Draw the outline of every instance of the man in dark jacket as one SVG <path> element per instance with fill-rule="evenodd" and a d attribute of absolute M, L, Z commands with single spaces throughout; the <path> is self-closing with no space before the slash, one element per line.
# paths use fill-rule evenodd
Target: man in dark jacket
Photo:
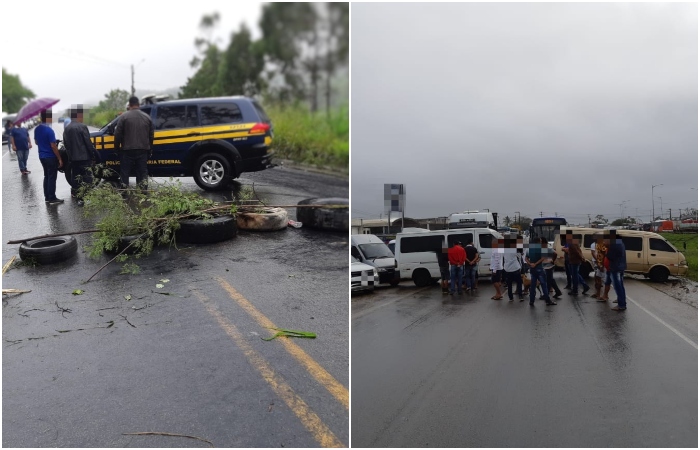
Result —
<path fill-rule="evenodd" d="M 70 162 L 71 186 L 71 196 L 78 199 L 78 204 L 82 206 L 84 201 L 82 199 L 85 194 L 85 189 L 93 184 L 92 166 L 98 158 L 87 127 L 83 122 L 83 109 L 82 105 L 78 105 L 70 110 L 71 122 L 65 127 L 63 135 L 64 144 Z"/>
<path fill-rule="evenodd" d="M 609 271 L 611 275 L 613 287 L 617 295 L 617 306 L 611 310 L 622 311 L 626 310 L 626 295 L 623 282 L 623 275 L 626 268 L 626 250 L 622 240 L 617 238 L 615 230 L 610 230 L 605 242 L 608 247 L 607 256 L 610 267 Z"/>
<path fill-rule="evenodd" d="M 139 109 L 139 99 L 133 95 L 129 100 L 129 110 L 121 115 L 117 123 L 115 131 L 115 148 L 120 154 L 120 172 L 122 187 L 128 188 L 130 175 L 132 167 L 136 170 L 136 183 L 144 192 L 147 188 L 148 178 L 147 163 L 152 151 L 154 136 L 154 126 L 150 117 Z"/>
<path fill-rule="evenodd" d="M 583 287 L 583 294 L 585 295 L 590 288 L 583 277 L 581 276 L 579 271 L 581 265 L 584 261 L 584 257 L 577 238 L 575 240 L 570 230 L 567 230 L 566 236 L 566 240 L 568 248 L 569 262 L 571 270 L 572 284 L 572 289 L 569 293 L 572 295 L 578 295 L 578 288 L 579 282 Z"/>

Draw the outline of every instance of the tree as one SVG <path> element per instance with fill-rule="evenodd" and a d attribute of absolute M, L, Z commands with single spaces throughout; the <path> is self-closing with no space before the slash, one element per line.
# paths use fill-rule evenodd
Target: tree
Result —
<path fill-rule="evenodd" d="M 127 103 L 130 96 L 129 92 L 125 90 L 119 89 L 113 89 L 107 94 L 105 94 L 105 100 L 100 101 L 98 107 L 102 110 L 110 110 L 123 111 L 125 108 Z"/>
<path fill-rule="evenodd" d="M 505 216 L 503 220 L 504 226 L 508 226 L 509 227 L 511 225 L 512 221 L 509 217 L 510 216 Z"/>
<path fill-rule="evenodd" d="M 522 230 L 527 230 L 529 227 L 532 221 L 532 219 L 526 216 L 524 216 L 520 215 L 518 220 L 514 223 L 517 224 L 521 229 Z"/>
<path fill-rule="evenodd" d="M 2 70 L 2 110 L 6 112 L 16 112 L 30 100 L 35 98 L 35 94 L 31 90 L 24 86 L 22 84 L 18 75 L 10 75 L 4 67 Z"/>
<path fill-rule="evenodd" d="M 191 60 L 190 66 L 194 68 L 199 68 L 193 77 L 189 78 L 186 85 L 182 86 L 182 93 L 181 98 L 208 97 L 222 95 L 218 89 L 219 85 L 217 83 L 221 58 L 221 52 L 211 39 L 211 36 L 220 19 L 219 13 L 215 12 L 212 14 L 203 16 L 200 22 L 200 29 L 204 37 L 195 38 L 194 43 L 200 54 Z"/>
<path fill-rule="evenodd" d="M 347 67 L 349 58 L 349 4 L 340 2 L 330 2 L 325 4 L 328 10 L 328 24 L 329 28 L 325 66 L 326 86 L 326 109 L 329 114 L 331 107 L 331 96 L 332 94 L 331 81 L 336 72 L 339 67 Z"/>
<path fill-rule="evenodd" d="M 242 23 L 240 31 L 232 33 L 230 44 L 223 54 L 218 68 L 217 89 L 221 95 L 240 95 L 253 96 L 262 90 L 263 82 L 261 75 L 264 65 L 264 56 L 260 43 L 252 41 L 249 29 Z"/>
<path fill-rule="evenodd" d="M 594 224 L 595 223 L 599 223 L 606 224 L 608 223 L 608 219 L 606 219 L 603 215 L 599 214 L 595 216 Z"/>

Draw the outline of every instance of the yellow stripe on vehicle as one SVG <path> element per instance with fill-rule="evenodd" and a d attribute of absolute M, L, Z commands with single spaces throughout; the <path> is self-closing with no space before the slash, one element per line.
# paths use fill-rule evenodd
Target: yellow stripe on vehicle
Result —
<path fill-rule="evenodd" d="M 305 367 L 308 373 L 322 385 L 348 410 L 349 405 L 349 391 L 318 363 L 302 349 L 296 344 L 289 339 L 277 339 L 285 348 L 295 359 Z M 219 277 L 214 277 L 229 294 L 231 298 L 264 328 L 278 328 L 275 324 L 264 315 L 249 301 L 227 282 Z"/>
<path fill-rule="evenodd" d="M 249 362 L 261 375 L 278 397 L 280 397 L 298 418 L 306 429 L 310 432 L 321 447 L 347 447 L 334 434 L 320 418 L 292 388 L 283 378 L 274 371 L 270 365 L 246 340 L 235 325 L 228 320 L 223 314 L 210 303 L 208 298 L 198 291 L 194 290 L 195 295 L 205 307 L 208 313 L 213 316 L 219 325 L 245 355 Z"/>

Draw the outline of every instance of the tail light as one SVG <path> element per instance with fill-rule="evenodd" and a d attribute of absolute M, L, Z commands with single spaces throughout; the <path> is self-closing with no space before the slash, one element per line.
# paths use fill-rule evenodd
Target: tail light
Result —
<path fill-rule="evenodd" d="M 264 123 L 257 123 L 250 129 L 249 134 L 263 134 L 267 133 L 270 129 L 270 124 Z"/>

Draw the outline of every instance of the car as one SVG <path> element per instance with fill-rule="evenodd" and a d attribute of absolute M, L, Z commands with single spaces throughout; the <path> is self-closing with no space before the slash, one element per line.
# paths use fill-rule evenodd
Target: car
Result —
<path fill-rule="evenodd" d="M 273 152 L 271 146 L 273 135 L 273 124 L 262 107 L 255 99 L 241 96 L 228 97 L 201 98 L 170 100 L 141 105 L 139 109 L 152 118 L 155 129 L 152 155 L 148 162 L 149 177 L 192 177 L 199 187 L 208 191 L 224 190 L 234 178 L 238 178 L 242 173 L 264 170 L 272 165 Z M 114 144 L 114 134 L 119 116 L 90 135 L 102 164 L 118 172 L 119 159 Z"/>
<path fill-rule="evenodd" d="M 357 234 L 351 236 L 351 255 L 361 262 L 376 268 L 379 274 L 379 279 L 380 283 L 389 283 L 394 286 L 399 283 L 398 273 L 396 271 L 396 263 L 394 255 L 386 244 L 380 238 L 375 235 L 367 234 Z"/>
<path fill-rule="evenodd" d="M 377 270 L 372 266 L 360 262 L 355 257 L 351 256 L 351 292 L 364 291 L 373 291 L 376 285 L 379 284 L 379 276 Z"/>

